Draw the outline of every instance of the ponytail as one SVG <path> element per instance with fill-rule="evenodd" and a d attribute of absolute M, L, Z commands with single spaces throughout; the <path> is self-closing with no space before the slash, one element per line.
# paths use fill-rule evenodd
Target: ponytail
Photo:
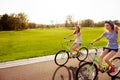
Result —
<path fill-rule="evenodd" d="M 114 31 L 118 33 L 120 29 L 119 29 L 117 25 L 114 25 Z"/>

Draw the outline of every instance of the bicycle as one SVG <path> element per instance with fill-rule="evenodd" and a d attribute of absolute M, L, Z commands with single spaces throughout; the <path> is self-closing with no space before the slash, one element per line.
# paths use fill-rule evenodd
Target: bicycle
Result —
<path fill-rule="evenodd" d="M 68 62 L 70 53 L 72 53 L 73 56 L 73 54 L 70 50 L 70 46 L 69 43 L 75 41 L 73 40 L 68 40 L 64 39 L 66 44 L 66 45 L 65 49 L 58 51 L 56 55 L 55 56 L 54 60 L 57 65 L 62 66 L 66 64 Z M 87 58 L 88 54 L 88 49 L 85 47 L 81 47 L 79 50 L 79 55 L 81 56 L 77 56 L 75 53 L 74 56 L 75 59 L 76 57 L 79 61 L 83 61 Z"/>
<path fill-rule="evenodd" d="M 94 57 L 93 55 L 93 60 L 90 62 L 86 62 L 80 66 L 79 67 L 76 73 L 76 80 L 96 80 L 97 79 L 98 71 L 99 71 L 97 66 L 99 66 L 103 69 L 101 71 L 102 73 L 107 72 L 107 73 L 110 77 L 114 77 L 118 75 L 120 71 L 120 57 L 115 57 L 112 59 L 111 60 L 112 63 L 115 67 L 115 72 L 109 73 L 109 67 L 107 65 L 103 64 L 98 55 L 97 56 L 98 50 L 99 49 L 95 48 L 92 44 L 92 46 L 95 50 Z"/>

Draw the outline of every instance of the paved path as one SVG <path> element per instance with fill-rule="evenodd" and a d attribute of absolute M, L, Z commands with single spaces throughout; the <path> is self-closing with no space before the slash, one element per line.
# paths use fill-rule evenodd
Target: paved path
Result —
<path fill-rule="evenodd" d="M 75 74 L 78 67 L 81 63 L 77 60 L 76 59 L 72 59 L 65 65 L 67 66 L 60 67 L 55 64 L 54 61 L 39 62 L 37 63 L 30 64 L 24 65 L 13 67 L 6 68 L 2 69 L 0 69 L 0 80 L 75 80 Z M 99 74 L 98 79 L 99 80 L 120 80 L 120 74 L 117 76 L 119 76 L 118 78 L 114 78 L 114 79 L 110 77 L 105 73 L 103 74 Z"/>
<path fill-rule="evenodd" d="M 54 55 L 53 54 L 50 58 L 50 56 L 38 58 L 34 58 L 21 61 L 21 60 L 16 61 L 12 62 L 1 63 L 0 65 L 4 65 L 5 66 L 1 66 L 0 71 L 0 80 L 75 80 L 75 74 L 77 69 L 82 63 L 80 62 L 76 59 L 70 59 L 66 65 L 67 66 L 60 67 L 56 65 L 52 59 L 54 59 Z M 120 80 L 120 73 L 117 77 L 113 78 L 109 77 L 106 73 L 100 74 L 102 73 L 99 73 L 98 78 L 97 80 Z M 92 56 L 93 55 L 89 55 L 88 59 L 86 60 L 91 60 Z M 118 57 L 120 55 L 119 53 Z M 25 62 L 23 63 L 20 62 Z M 10 65 L 11 64 L 13 65 Z"/>
<path fill-rule="evenodd" d="M 75 80 L 75 74 L 77 69 L 82 63 L 80 62 L 76 59 L 70 59 L 66 65 L 67 66 L 60 67 L 55 64 L 53 60 L 42 62 L 33 63 L 24 65 L 16 66 L 12 67 L 2 68 L 0 70 L 0 80 Z M 120 80 L 120 75 L 119 73 L 118 78 L 113 78 L 109 77 L 106 73 L 103 74 L 99 73 L 98 80 Z"/>
<path fill-rule="evenodd" d="M 0 63 L 0 69 L 3 68 L 13 67 L 18 66 L 30 64 L 39 62 L 43 62 L 47 61 L 54 60 L 54 55 L 50 55 L 50 56 L 39 57 L 33 58 L 24 59 L 12 61 Z"/>

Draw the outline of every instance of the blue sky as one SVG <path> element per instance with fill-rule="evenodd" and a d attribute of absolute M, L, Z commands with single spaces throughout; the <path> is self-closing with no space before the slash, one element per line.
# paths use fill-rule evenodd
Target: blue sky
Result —
<path fill-rule="evenodd" d="M 94 20 L 96 22 L 103 20 L 107 20 L 111 19 L 112 20 L 116 19 L 120 20 L 120 8 L 119 6 L 120 0 L 0 0 L 0 13 L 1 15 L 7 13 L 7 14 L 16 13 L 16 14 L 22 12 L 23 12 L 28 15 L 28 18 L 30 22 L 42 23 L 46 23 L 47 24 L 51 23 L 51 21 L 52 19 L 54 23 L 61 23 L 65 21 L 67 15 L 72 15 L 74 20 L 76 21 L 78 20 L 89 19 L 87 18 Z"/>

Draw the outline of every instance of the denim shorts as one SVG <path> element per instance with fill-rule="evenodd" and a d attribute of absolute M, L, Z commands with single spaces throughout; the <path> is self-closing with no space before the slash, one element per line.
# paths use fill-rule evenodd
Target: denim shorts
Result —
<path fill-rule="evenodd" d="M 80 42 L 76 42 L 73 44 L 76 44 L 80 46 L 82 43 Z"/>
<path fill-rule="evenodd" d="M 108 49 L 108 53 L 109 52 L 113 51 L 118 52 L 118 49 L 112 49 L 105 47 L 104 46 L 103 51 L 106 49 Z"/>

